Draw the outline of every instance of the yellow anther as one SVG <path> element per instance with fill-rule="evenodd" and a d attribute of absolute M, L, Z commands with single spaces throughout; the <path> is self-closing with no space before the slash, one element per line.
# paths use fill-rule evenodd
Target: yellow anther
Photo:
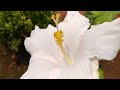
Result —
<path fill-rule="evenodd" d="M 64 41 L 63 36 L 63 32 L 61 30 L 57 30 L 59 31 L 54 32 L 54 36 L 56 40 L 57 44 L 58 45 L 62 45 L 63 41 Z"/>
<path fill-rule="evenodd" d="M 58 24 L 60 16 L 60 14 L 58 12 L 56 15 L 56 23 Z"/>
<path fill-rule="evenodd" d="M 63 35 L 63 31 L 61 29 L 59 33 Z"/>
<path fill-rule="evenodd" d="M 58 12 L 56 15 L 56 19 L 59 19 L 60 15 Z"/>
<path fill-rule="evenodd" d="M 54 19 L 55 17 L 55 15 L 53 15 L 52 14 L 51 19 Z"/>

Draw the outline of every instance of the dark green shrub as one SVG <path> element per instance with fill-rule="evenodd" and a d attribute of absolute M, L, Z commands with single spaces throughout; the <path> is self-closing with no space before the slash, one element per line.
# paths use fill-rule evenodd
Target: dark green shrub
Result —
<path fill-rule="evenodd" d="M 29 36 L 31 31 L 33 30 L 35 25 L 41 26 L 39 27 L 42 28 L 46 28 L 48 24 L 52 22 L 52 20 L 50 18 L 53 13 L 52 11 L 0 11 L 0 43 L 5 43 L 3 44 L 7 45 L 10 50 L 11 51 L 17 54 L 17 56 L 21 56 L 18 58 L 23 57 L 23 58 L 20 59 L 27 59 L 26 54 L 28 54 L 25 49 L 24 46 L 24 42 L 25 38 Z"/>
<path fill-rule="evenodd" d="M 49 25 L 47 24 L 52 24 L 53 25 L 54 24 L 52 20 L 51 21 L 51 17 L 53 13 L 53 11 L 25 11 L 26 16 L 31 19 L 32 22 L 34 26 L 37 25 L 41 28 L 45 28 Z"/>
<path fill-rule="evenodd" d="M 0 42 L 5 44 L 9 46 L 8 47 L 11 51 L 16 52 L 18 52 L 18 49 L 21 44 L 23 39 L 31 32 L 32 28 L 32 23 L 31 19 L 27 18 L 26 17 L 23 11 L 1 11 L 0 14 Z"/>

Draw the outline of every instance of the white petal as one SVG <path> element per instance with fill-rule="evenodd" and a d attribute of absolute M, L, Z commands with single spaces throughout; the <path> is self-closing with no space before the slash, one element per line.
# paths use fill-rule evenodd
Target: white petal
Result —
<path fill-rule="evenodd" d="M 108 22 L 94 26 L 94 27 L 87 31 L 85 33 L 83 36 L 82 40 L 80 42 L 78 50 L 76 53 L 76 58 L 79 59 L 80 59 L 81 56 L 85 56 L 89 58 L 92 58 L 96 56 L 99 60 L 105 59 L 106 60 L 111 60 L 115 58 L 120 48 L 120 18 L 118 19 L 117 19 L 111 22 Z"/>
<path fill-rule="evenodd" d="M 99 79 L 98 67 L 99 65 L 98 66 L 98 61 L 90 61 L 89 59 L 85 58 L 82 57 L 80 61 L 79 59 L 77 62 L 76 61 L 74 65 L 67 67 L 66 68 L 63 72 L 62 71 L 60 75 L 59 78 L 66 79 Z"/>
<path fill-rule="evenodd" d="M 62 64 L 61 64 L 54 59 L 54 58 L 47 54 L 43 52 L 39 51 L 39 52 L 34 53 L 31 58 L 30 61 L 28 69 L 22 76 L 21 79 L 54 79 L 58 78 L 58 77 L 62 70 Z"/>
<path fill-rule="evenodd" d="M 21 79 L 97 79 L 99 78 L 98 69 L 98 61 L 90 61 L 89 59 L 85 58 L 80 58 L 82 59 L 78 61 L 72 66 L 66 66 L 58 62 L 56 62 L 56 60 L 49 55 L 43 52 L 38 52 L 34 53 L 34 55 L 32 55 L 28 69 L 25 73 L 25 74 L 22 75 Z"/>
<path fill-rule="evenodd" d="M 47 53 L 49 54 L 57 60 L 62 61 L 63 59 L 63 54 L 62 54 L 60 49 L 59 46 L 57 46 L 53 35 L 56 30 L 56 28 L 51 25 L 47 25 L 49 26 L 45 29 L 40 29 L 36 26 L 35 30 L 32 31 L 30 37 L 28 37 L 26 38 L 24 43 L 25 45 L 26 50 L 32 55 L 34 53 L 38 51 L 42 51 Z"/>
<path fill-rule="evenodd" d="M 85 16 L 81 15 L 78 11 L 68 11 L 66 16 L 63 22 L 59 23 L 58 27 L 59 27 L 60 30 L 63 30 L 64 34 L 64 45 L 68 54 L 71 56 L 74 56 L 74 52 L 75 52 L 79 42 L 81 38 L 81 34 L 82 36 L 83 34 L 89 27 L 90 23 L 89 22 L 89 18 L 88 20 Z"/>

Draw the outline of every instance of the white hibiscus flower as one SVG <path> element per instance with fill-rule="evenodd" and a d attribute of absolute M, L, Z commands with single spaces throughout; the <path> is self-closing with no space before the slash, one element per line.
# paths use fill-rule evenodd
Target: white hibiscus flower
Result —
<path fill-rule="evenodd" d="M 22 75 L 21 79 L 97 79 L 99 78 L 99 74 L 98 69 L 99 65 L 98 61 L 103 59 L 106 60 L 111 60 L 115 58 L 120 48 L 120 18 L 116 19 L 111 22 L 106 22 L 102 24 L 96 25 L 91 27 L 91 29 L 88 29 L 90 25 L 89 20 L 78 12 L 76 11 L 68 11 L 66 16 L 63 22 L 58 23 L 58 29 L 62 30 L 63 34 L 64 32 L 63 50 L 68 57 L 70 58 L 69 61 L 73 63 L 72 64 L 68 64 L 65 59 L 60 47 L 56 44 L 55 39 L 53 35 L 57 28 L 51 25 L 50 25 L 45 29 L 41 29 L 37 26 L 35 26 L 35 30 L 31 31 L 31 36 L 26 38 L 25 41 L 25 46 L 27 51 L 31 54 L 31 58 L 29 64 L 28 70 Z"/>

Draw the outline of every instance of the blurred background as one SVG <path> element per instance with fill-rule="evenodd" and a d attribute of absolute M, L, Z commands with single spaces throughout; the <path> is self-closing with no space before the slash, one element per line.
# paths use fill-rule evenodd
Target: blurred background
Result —
<path fill-rule="evenodd" d="M 65 11 L 0 11 L 0 79 L 19 79 L 24 72 L 26 71 L 29 64 L 30 55 L 25 49 L 24 45 L 24 41 L 26 37 L 29 37 L 31 31 L 34 30 L 34 26 L 37 25 L 41 28 L 46 28 L 48 24 L 50 24 L 54 25 L 53 21 L 51 19 L 51 15 L 56 13 L 60 13 L 61 15 L 60 21 L 63 21 L 64 17 L 65 17 L 67 12 Z M 110 61 L 104 61 L 106 60 L 100 61 L 100 73 L 103 79 L 120 79 L 120 54 L 119 52 L 117 56 L 114 60 Z M 120 11 L 79 11 L 80 13 L 90 19 L 90 21 L 91 25 L 100 24 L 104 22 L 108 22 L 120 17 Z"/>

